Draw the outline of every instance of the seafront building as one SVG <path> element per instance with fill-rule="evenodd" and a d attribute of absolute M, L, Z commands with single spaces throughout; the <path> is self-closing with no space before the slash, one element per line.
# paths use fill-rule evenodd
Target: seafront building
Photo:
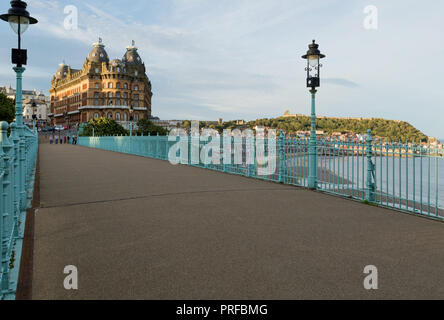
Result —
<path fill-rule="evenodd" d="M 74 69 L 64 63 L 60 64 L 58 69 L 51 82 L 50 95 L 50 105 L 51 111 L 49 116 L 53 125 L 73 126 L 95 118 L 104 117 L 115 120 L 125 127 L 129 128 L 130 110 L 133 110 L 133 119 L 136 123 L 139 119 L 151 117 L 151 108 L 152 88 L 151 83 L 146 73 L 145 65 L 140 57 L 133 41 L 132 45 L 127 47 L 123 58 L 110 60 L 101 39 L 98 42 L 94 44 L 81 69 Z"/>

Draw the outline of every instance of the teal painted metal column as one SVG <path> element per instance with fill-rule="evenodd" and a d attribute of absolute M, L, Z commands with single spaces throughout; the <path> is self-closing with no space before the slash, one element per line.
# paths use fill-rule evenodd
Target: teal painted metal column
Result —
<path fill-rule="evenodd" d="M 376 185 L 374 181 L 375 175 L 375 167 L 372 160 L 372 142 L 373 140 L 371 135 L 371 131 L 370 128 L 367 132 L 367 137 L 366 141 L 367 143 L 366 147 L 367 165 L 367 179 L 365 193 L 365 199 L 370 202 L 374 202 L 376 200 L 375 197 L 375 193 Z"/>
<path fill-rule="evenodd" d="M 14 67 L 13 69 L 16 73 L 16 96 L 15 111 L 17 127 L 19 128 L 19 132 L 20 136 L 24 136 L 23 127 L 23 115 L 22 94 L 22 75 L 26 68 L 22 67 Z"/>
<path fill-rule="evenodd" d="M 284 140 L 284 135 L 283 130 L 280 130 L 279 138 L 278 142 L 279 146 L 279 174 L 278 178 L 279 182 L 284 183 Z"/>
<path fill-rule="evenodd" d="M 21 211 L 26 210 L 26 170 L 25 172 L 26 166 L 25 162 L 26 160 L 26 142 L 25 133 L 23 125 L 23 115 L 22 92 L 22 76 L 25 69 L 24 67 L 14 67 L 13 69 L 16 73 L 16 100 L 15 109 L 16 121 L 18 132 L 20 139 L 20 182 L 19 186 L 20 194 L 20 207 Z"/>
<path fill-rule="evenodd" d="M 317 187 L 317 147 L 316 124 L 315 101 L 315 95 L 317 91 L 315 88 L 309 91 L 312 95 L 311 114 L 311 129 L 309 147 L 309 164 L 308 187 L 311 189 L 316 189 Z"/>

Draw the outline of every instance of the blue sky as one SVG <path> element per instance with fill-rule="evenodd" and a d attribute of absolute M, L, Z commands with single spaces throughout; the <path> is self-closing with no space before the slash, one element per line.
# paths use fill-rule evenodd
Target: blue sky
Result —
<path fill-rule="evenodd" d="M 377 117 L 408 121 L 428 135 L 444 138 L 444 91 L 441 87 L 444 70 L 444 44 L 442 40 L 444 2 L 431 0 L 420 1 L 398 0 L 385 1 L 335 0 L 302 1 L 296 0 L 178 0 L 130 1 L 30 0 L 27 6 L 32 15 L 39 19 L 39 24 L 30 27 L 23 37 L 23 47 L 28 48 L 28 65 L 24 77 L 24 87 L 47 91 L 58 64 L 64 60 L 74 68 L 80 68 L 93 45 L 100 35 L 110 58 L 121 58 L 131 40 L 135 40 L 153 86 L 153 114 L 163 119 L 251 119 L 280 116 L 287 109 L 294 113 L 309 114 L 310 98 L 305 83 L 305 62 L 300 58 L 313 38 L 328 57 L 323 61 L 322 84 L 317 96 L 317 114 L 326 116 Z M 0 85 L 16 85 L 10 62 L 10 48 L 16 46 L 16 37 L 4 22 L 0 30 L 3 44 L 0 51 Z M 64 15 L 63 10 L 66 5 L 76 5 L 79 13 L 79 29 L 70 31 L 63 28 Z M 378 30 L 366 30 L 363 26 L 366 5 L 375 5 L 378 9 Z M 9 1 L 1 1 L 0 12 L 6 12 L 9 6 Z"/>

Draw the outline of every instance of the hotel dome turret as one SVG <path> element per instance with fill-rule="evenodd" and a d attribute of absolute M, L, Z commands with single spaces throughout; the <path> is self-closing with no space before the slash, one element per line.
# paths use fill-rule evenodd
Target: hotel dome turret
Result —
<path fill-rule="evenodd" d="M 90 53 L 88 57 L 88 60 L 92 62 L 99 63 L 105 62 L 109 62 L 109 60 L 108 55 L 105 49 L 105 45 L 103 44 L 101 39 L 99 39 L 99 42 L 93 44 L 93 48 Z"/>
<path fill-rule="evenodd" d="M 139 48 L 135 47 L 135 42 L 133 41 L 131 46 L 126 47 L 127 50 L 122 60 L 123 62 L 128 64 L 131 65 L 141 65 L 143 64 L 142 60 L 139 55 L 137 51 L 138 49 Z"/>

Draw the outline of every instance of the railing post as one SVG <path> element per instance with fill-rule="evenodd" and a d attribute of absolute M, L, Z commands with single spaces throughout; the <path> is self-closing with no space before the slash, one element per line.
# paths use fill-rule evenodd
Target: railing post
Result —
<path fill-rule="evenodd" d="M 20 201 L 20 211 L 25 211 L 26 209 L 26 203 L 27 199 L 26 192 L 26 139 L 24 135 L 20 136 L 19 147 L 20 152 L 19 165 L 19 169 L 20 179 L 19 183 Z"/>
<path fill-rule="evenodd" d="M 160 157 L 160 151 L 159 144 L 160 140 L 159 136 L 159 132 L 157 132 L 156 143 L 156 147 L 155 158 L 159 159 Z"/>
<path fill-rule="evenodd" d="M 371 131 L 370 128 L 367 132 L 366 146 L 367 166 L 367 179 L 365 193 L 365 200 L 369 201 L 370 202 L 374 202 L 375 200 L 375 193 L 376 185 L 374 181 L 375 173 L 375 167 L 372 160 L 372 142 L 373 140 L 371 135 Z"/>
<path fill-rule="evenodd" d="M 167 131 L 165 142 L 165 153 L 163 158 L 164 160 L 168 160 L 169 148 L 168 149 L 169 143 L 169 135 Z"/>
<path fill-rule="evenodd" d="M 278 139 L 279 149 L 279 182 L 284 183 L 284 176 L 285 178 L 284 169 L 284 156 L 285 158 L 284 151 L 284 137 L 283 130 L 280 130 L 279 141 Z"/>
<path fill-rule="evenodd" d="M 10 157 L 10 151 L 13 146 L 10 143 L 7 137 L 8 123 L 4 121 L 0 121 L 0 142 L 3 153 L 3 178 L 2 180 L 3 192 L 0 198 L 1 200 L 2 214 L 0 218 L 2 221 L 2 226 L 3 232 L 1 240 L 2 261 L 1 262 L 2 274 L 1 289 L 3 294 L 9 293 L 9 268 L 10 252 L 13 239 L 12 237 L 13 227 L 13 206 L 11 184 L 11 180 L 13 176 L 13 172 L 11 172 Z"/>
<path fill-rule="evenodd" d="M 20 151 L 19 147 L 20 139 L 17 124 L 12 122 L 10 126 L 11 130 L 10 140 L 11 138 L 14 146 L 14 161 L 13 165 L 14 169 L 14 180 L 13 184 L 14 200 L 14 213 L 15 225 L 14 236 L 17 237 L 19 236 L 18 231 L 18 225 L 20 213 L 20 195 L 19 191 L 20 181 Z"/>
<path fill-rule="evenodd" d="M 223 172 L 227 172 L 228 164 L 228 158 L 231 157 L 231 147 L 229 139 L 230 138 L 232 137 L 227 134 L 223 134 L 223 140 L 222 138 L 223 144 L 223 155 L 222 159 L 223 163 Z"/>
<path fill-rule="evenodd" d="M 248 175 L 249 177 L 253 177 L 255 173 L 254 167 L 255 163 L 255 139 L 253 135 L 252 134 L 248 136 L 248 153 L 249 157 L 248 170 Z"/>
<path fill-rule="evenodd" d="M 7 260 L 6 255 L 3 249 L 3 241 L 4 233 L 3 216 L 4 212 L 3 203 L 4 189 L 3 191 L 4 171 L 4 155 L 2 146 L 2 142 L 0 140 L 0 198 L 2 203 L 0 205 L 0 298 L 2 301 L 4 296 L 3 293 L 3 280 L 7 275 L 3 273 L 3 261 Z"/>

